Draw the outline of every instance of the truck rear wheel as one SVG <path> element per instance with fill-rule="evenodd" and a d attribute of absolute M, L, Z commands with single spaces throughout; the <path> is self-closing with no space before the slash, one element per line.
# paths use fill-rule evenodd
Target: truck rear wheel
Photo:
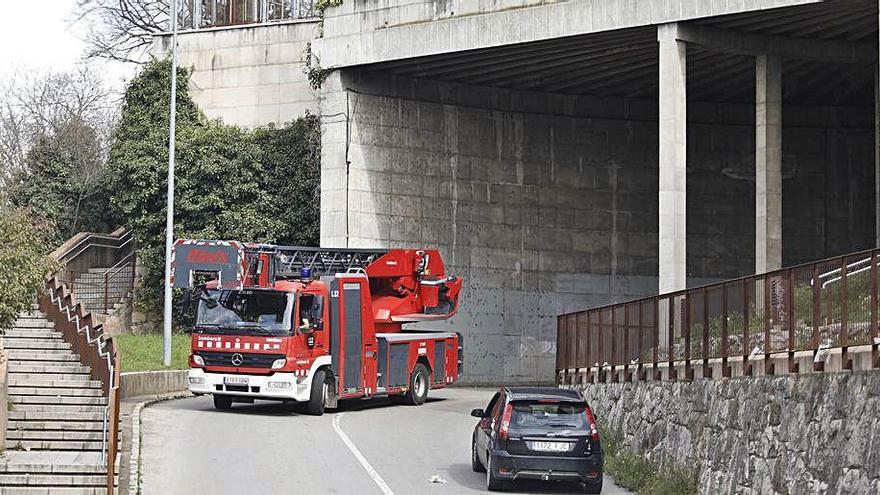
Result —
<path fill-rule="evenodd" d="M 215 409 L 222 410 L 228 410 L 232 408 L 233 399 L 232 396 L 227 395 L 223 395 L 213 394 L 213 401 Z"/>
<path fill-rule="evenodd" d="M 430 375 L 426 367 L 422 363 L 417 363 L 409 379 L 409 386 L 405 396 L 405 402 L 410 405 L 422 405 L 426 401 L 430 384 Z"/>
<path fill-rule="evenodd" d="M 317 370 L 312 380 L 309 400 L 307 404 L 307 410 L 308 414 L 318 416 L 323 415 L 326 403 L 325 399 L 327 394 L 327 388 L 326 371 L 321 369 Z"/>

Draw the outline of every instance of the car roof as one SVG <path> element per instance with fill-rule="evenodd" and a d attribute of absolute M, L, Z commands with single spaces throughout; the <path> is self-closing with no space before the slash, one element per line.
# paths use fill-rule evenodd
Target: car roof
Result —
<path fill-rule="evenodd" d="M 553 387 L 505 387 L 505 390 L 510 400 L 527 400 L 550 399 L 584 401 L 583 397 L 578 391 Z"/>

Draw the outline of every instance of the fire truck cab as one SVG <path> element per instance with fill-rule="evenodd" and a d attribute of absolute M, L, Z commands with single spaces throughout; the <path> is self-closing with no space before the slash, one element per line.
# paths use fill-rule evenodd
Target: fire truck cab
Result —
<path fill-rule="evenodd" d="M 445 387 L 457 380 L 462 368 L 461 335 L 455 332 L 402 330 L 405 323 L 447 319 L 456 313 L 462 279 L 446 275 L 439 252 L 428 250 L 337 250 L 245 244 L 234 241 L 181 241 L 176 242 L 173 260 L 173 286 L 189 288 L 196 312 L 193 328 L 188 387 L 195 394 L 213 394 L 215 408 L 228 410 L 234 403 L 261 399 L 305 402 L 311 414 L 322 414 L 325 408 L 335 408 L 339 399 L 389 395 L 393 401 L 419 405 L 425 402 L 429 389 Z"/>

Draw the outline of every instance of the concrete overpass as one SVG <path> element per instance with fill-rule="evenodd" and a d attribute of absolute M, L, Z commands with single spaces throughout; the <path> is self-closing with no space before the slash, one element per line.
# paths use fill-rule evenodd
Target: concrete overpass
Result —
<path fill-rule="evenodd" d="M 552 317 L 562 311 L 747 274 L 875 244 L 874 64 L 877 58 L 877 2 L 805 1 L 606 0 L 554 2 L 390 1 L 347 1 L 325 13 L 323 37 L 313 41 L 314 62 L 332 71 L 322 87 L 320 105 L 324 120 L 322 178 L 322 242 L 331 245 L 437 245 L 468 281 L 467 303 L 454 323 L 474 338 L 468 342 L 470 369 L 482 380 L 540 380 L 549 377 L 556 328 Z"/>
<path fill-rule="evenodd" d="M 194 66 L 194 94 L 207 113 L 244 126 L 286 120 L 309 108 L 322 116 L 322 244 L 329 246 L 430 246 L 440 248 L 450 266 L 468 280 L 462 311 L 452 324 L 465 333 L 468 377 L 480 382 L 553 380 L 556 314 L 869 247 L 877 244 L 875 85 L 878 21 L 877 1 L 756 0 L 574 0 L 560 2 L 463 0 L 349 0 L 325 11 L 322 25 L 307 21 L 194 31 L 180 36 L 184 63 Z M 311 74 L 327 76 L 316 95 L 304 85 L 305 43 L 311 37 Z M 157 50 L 167 47 L 167 38 L 159 38 Z"/>

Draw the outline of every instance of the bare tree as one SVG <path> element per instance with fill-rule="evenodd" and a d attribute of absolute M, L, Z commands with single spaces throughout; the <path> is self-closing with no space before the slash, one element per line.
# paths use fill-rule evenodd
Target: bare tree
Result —
<path fill-rule="evenodd" d="M 69 72 L 20 73 L 0 83 L 0 173 L 0 188 L 5 188 L 15 176 L 27 172 L 29 152 L 40 139 L 53 139 L 64 152 L 77 179 L 88 182 L 94 179 L 105 162 L 119 105 L 119 98 L 104 82 L 96 70 L 84 64 Z"/>
<path fill-rule="evenodd" d="M 89 46 L 86 56 L 90 58 L 102 58 L 125 62 L 144 63 L 146 54 L 155 34 L 167 29 L 169 18 L 169 0 L 78 0 L 73 22 L 85 26 L 85 40 Z"/>

